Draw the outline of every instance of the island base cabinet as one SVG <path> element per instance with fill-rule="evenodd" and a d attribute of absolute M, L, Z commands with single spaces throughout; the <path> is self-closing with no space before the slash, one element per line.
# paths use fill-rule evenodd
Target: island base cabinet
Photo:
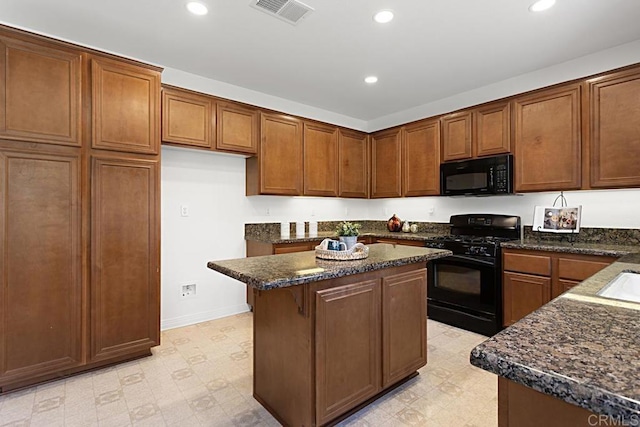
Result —
<path fill-rule="evenodd" d="M 516 383 L 499 376 L 498 381 L 498 427 L 577 427 L 617 425 L 632 425 L 630 424 L 622 424 L 622 420 L 616 420 L 603 415 L 596 414 L 578 406 L 570 404 L 561 400 Z"/>
<path fill-rule="evenodd" d="M 416 374 L 416 370 L 426 364 L 426 270 L 423 264 L 414 264 L 302 285 L 254 292 L 254 397 L 281 423 L 288 426 L 317 426 L 333 424 L 357 409 L 397 386 Z"/>
<path fill-rule="evenodd" d="M 368 280 L 356 283 L 316 292 L 316 424 L 322 425 L 376 394 L 380 387 L 380 371 L 379 367 L 380 349 L 380 288 L 378 280 Z"/>

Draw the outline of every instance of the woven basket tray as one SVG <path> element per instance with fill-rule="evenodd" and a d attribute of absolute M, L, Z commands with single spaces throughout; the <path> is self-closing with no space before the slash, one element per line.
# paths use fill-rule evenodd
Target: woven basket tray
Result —
<path fill-rule="evenodd" d="M 367 258 L 369 254 L 369 248 L 362 243 L 358 243 L 349 250 L 343 251 L 325 250 L 320 246 L 316 246 L 315 251 L 316 257 L 321 259 L 341 261 L 347 261 L 363 259 Z"/>

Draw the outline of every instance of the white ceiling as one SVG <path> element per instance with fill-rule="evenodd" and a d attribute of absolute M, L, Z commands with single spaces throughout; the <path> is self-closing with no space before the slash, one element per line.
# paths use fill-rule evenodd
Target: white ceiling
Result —
<path fill-rule="evenodd" d="M 181 70 L 365 121 L 371 120 L 615 46 L 640 39 L 640 0 L 558 0 L 555 8 L 536 14 L 527 11 L 532 0 L 302 0 L 316 10 L 295 27 L 250 7 L 250 0 L 204 0 L 211 12 L 202 18 L 186 12 L 184 0 L 0 0 L 0 18 L 2 22 L 149 62 Z M 375 11 L 391 8 L 397 17 L 390 23 L 382 26 L 371 19 Z M 368 86 L 362 79 L 371 73 L 379 76 L 378 84 Z"/>

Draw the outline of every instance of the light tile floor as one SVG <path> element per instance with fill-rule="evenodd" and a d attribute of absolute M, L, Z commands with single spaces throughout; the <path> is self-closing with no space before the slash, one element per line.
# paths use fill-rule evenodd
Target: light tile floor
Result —
<path fill-rule="evenodd" d="M 162 345 L 153 349 L 153 356 L 12 393 L 0 397 L 0 426 L 203 426 L 279 426 L 278 422 L 252 398 L 252 314 L 245 313 L 238 315 L 162 332 Z M 420 375 L 342 422 L 339 426 L 438 426 L 493 427 L 497 425 L 497 380 L 495 376 L 471 366 L 468 361 L 470 350 L 486 337 L 428 320 L 428 365 L 419 371 Z"/>

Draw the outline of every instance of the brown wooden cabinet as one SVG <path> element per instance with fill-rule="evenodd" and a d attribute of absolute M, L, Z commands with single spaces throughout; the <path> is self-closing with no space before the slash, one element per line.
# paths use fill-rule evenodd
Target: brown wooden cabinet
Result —
<path fill-rule="evenodd" d="M 160 143 L 160 73 L 155 71 L 107 58 L 93 57 L 91 61 L 92 93 L 92 148 L 146 154 L 158 154 Z"/>
<path fill-rule="evenodd" d="M 338 142 L 339 140 L 338 151 L 339 197 L 365 198 L 369 198 L 369 139 L 368 135 L 363 133 L 339 129 Z"/>
<path fill-rule="evenodd" d="M 159 343 L 159 211 L 160 69 L 20 31 L 1 27 L 0 48 L 4 49 L 0 67 L 0 97 L 5 108 L 0 108 L 0 205 L 0 268 L 3 272 L 0 282 L 0 360 L 0 393 L 90 369 L 151 354 L 149 349 Z M 31 117 L 19 117 L 28 111 Z"/>
<path fill-rule="evenodd" d="M 446 115 L 441 118 L 442 134 L 442 160 L 446 161 L 466 159 L 472 158 L 473 154 L 472 145 L 472 111 L 465 111 Z"/>
<path fill-rule="evenodd" d="M 75 149 L 60 152 L 11 149 L 0 149 L 0 172 L 2 187 L 0 202 L 0 226 L 2 241 L 0 248 L 0 264 L 3 272 L 0 276 L 0 343 L 0 392 L 6 384 L 53 374 L 61 370 L 73 368 L 82 364 L 83 287 L 81 249 L 81 172 L 79 150 Z"/>
<path fill-rule="evenodd" d="M 520 319 L 599 271 L 615 261 L 615 257 L 550 252 L 514 249 L 503 249 L 503 325 L 508 326 L 516 322 Z"/>
<path fill-rule="evenodd" d="M 551 88 L 514 99 L 515 111 L 515 137 L 514 142 L 515 148 L 514 164 L 516 187 L 517 192 L 536 191 L 565 190 L 579 189 L 581 185 L 581 106 L 580 101 L 581 85 L 577 83 Z"/>
<path fill-rule="evenodd" d="M 381 198 L 402 197 L 402 174 L 401 170 L 402 128 L 394 128 L 371 135 L 371 198 Z"/>
<path fill-rule="evenodd" d="M 511 151 L 511 103 L 507 101 L 501 101 L 499 102 L 487 104 L 474 110 L 473 121 L 473 130 L 474 156 L 477 157 L 487 156 L 510 153 Z"/>
<path fill-rule="evenodd" d="M 214 136 L 215 120 L 213 113 L 215 106 L 211 98 L 206 96 L 182 90 L 167 87 L 163 87 L 162 92 L 162 142 L 176 144 L 197 148 L 212 149 Z"/>
<path fill-rule="evenodd" d="M 404 127 L 402 141 L 402 158 L 403 196 L 417 196 L 440 195 L 440 124 L 438 120 L 426 120 Z"/>
<path fill-rule="evenodd" d="M 613 73 L 587 80 L 588 89 L 587 108 L 588 115 L 587 148 L 590 154 L 590 186 L 594 188 L 629 187 L 640 187 L 640 165 L 637 159 L 637 153 L 640 153 L 640 87 L 640 68 L 635 68 Z"/>
<path fill-rule="evenodd" d="M 91 260 L 91 356 L 94 361 L 144 351 L 159 344 L 159 258 L 159 197 L 158 161 L 94 156 L 91 164 L 92 198 L 91 231 L 92 235 Z"/>
<path fill-rule="evenodd" d="M 258 145 L 260 119 L 258 110 L 250 107 L 235 103 L 230 102 L 218 101 L 216 108 L 217 129 L 216 148 L 217 150 L 235 153 L 256 154 Z"/>
<path fill-rule="evenodd" d="M 503 275 L 503 322 L 504 326 L 509 326 L 542 306 L 551 300 L 551 278 L 510 272 L 505 271 Z"/>
<path fill-rule="evenodd" d="M 302 171 L 303 157 L 303 125 L 301 121 L 291 116 L 267 113 L 261 113 L 261 142 L 258 156 L 247 159 L 247 171 L 246 194 L 251 195 L 263 194 L 280 195 L 302 195 L 302 187 L 303 175 Z"/>
<path fill-rule="evenodd" d="M 401 380 L 427 363 L 426 321 L 427 297 L 426 270 L 419 270 L 382 278 L 382 352 L 383 356 L 382 377 L 382 387 L 385 388 Z"/>
<path fill-rule="evenodd" d="M 414 264 L 302 285 L 256 292 L 254 318 L 254 397 L 284 425 L 327 425 L 359 405 L 410 378 L 426 361 L 426 270 L 423 264 Z M 287 337 L 287 346 L 282 346 L 282 337 Z"/>
<path fill-rule="evenodd" d="M 80 146 L 82 130 L 81 71 L 83 57 L 82 52 L 41 41 L 29 41 L 6 37 L 0 34 L 0 107 L 0 138 L 75 146 Z"/>
<path fill-rule="evenodd" d="M 376 394 L 380 389 L 380 349 L 381 335 L 380 284 L 378 280 L 365 280 L 337 287 L 321 290 L 315 293 L 315 304 L 316 320 L 315 324 L 316 394 L 316 425 L 323 425 Z"/>
<path fill-rule="evenodd" d="M 338 162 L 338 129 L 335 127 L 309 122 L 304 122 L 303 150 L 304 155 L 303 168 L 304 175 L 303 182 L 303 194 L 307 196 L 331 196 L 336 197 L 338 194 L 338 169 L 336 166 Z"/>

